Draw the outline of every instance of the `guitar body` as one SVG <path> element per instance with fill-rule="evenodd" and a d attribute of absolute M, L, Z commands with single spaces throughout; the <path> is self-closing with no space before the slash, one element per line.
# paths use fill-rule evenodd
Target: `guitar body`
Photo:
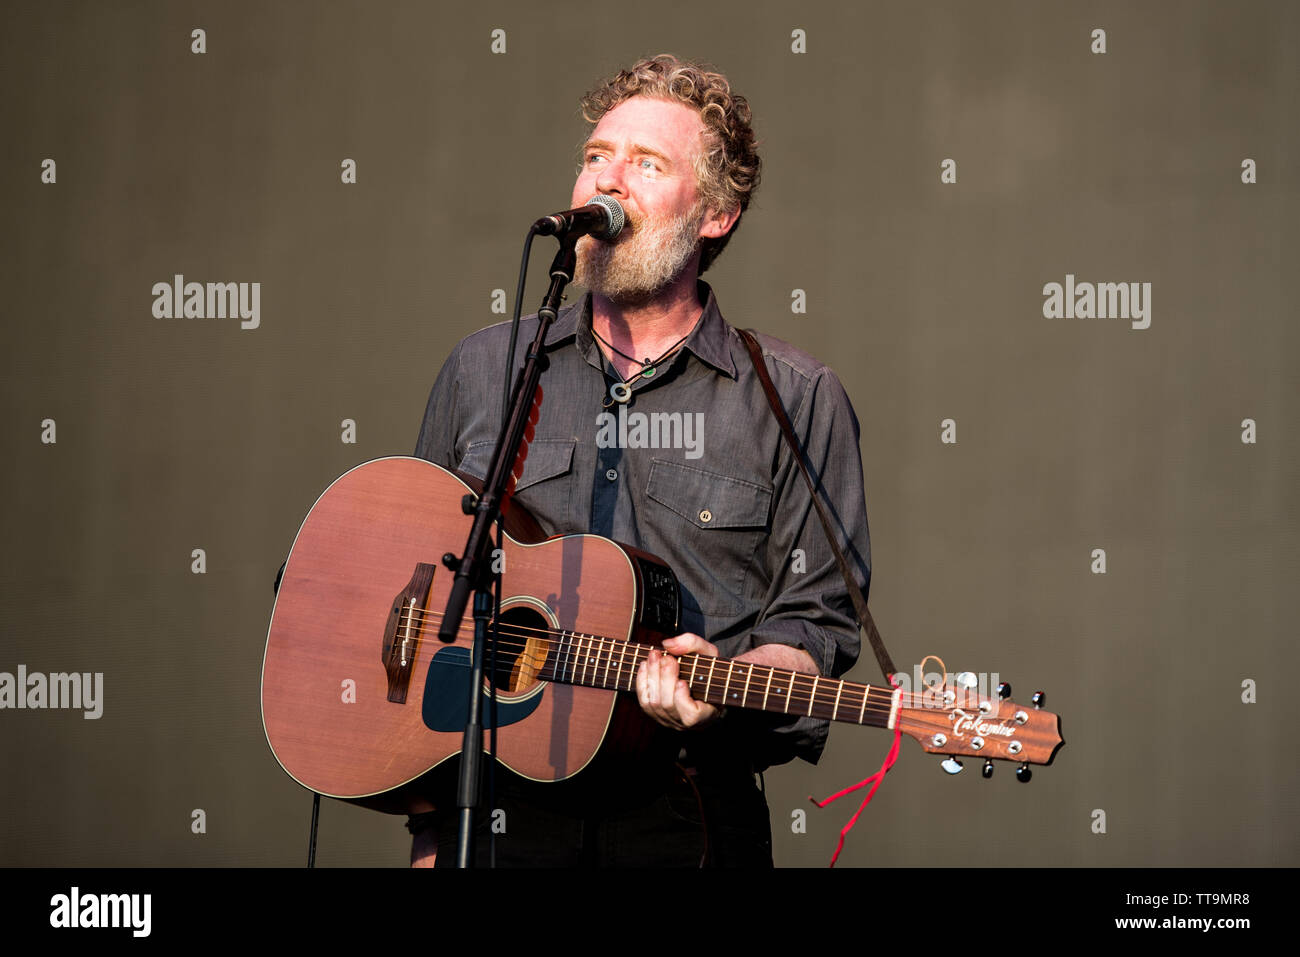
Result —
<path fill-rule="evenodd" d="M 283 572 L 266 644 L 261 691 L 264 727 L 271 749 L 287 773 L 310 790 L 396 814 L 446 803 L 451 758 L 460 753 L 467 714 L 472 617 L 467 616 L 454 643 L 442 644 L 437 635 L 453 579 L 441 557 L 462 553 L 473 520 L 462 511 L 462 498 L 476 489 L 452 473 L 418 458 L 392 457 L 363 464 L 339 477 L 319 498 L 300 529 Z M 500 659 L 495 669 L 487 662 L 485 683 L 496 689 L 499 759 L 519 776 L 547 784 L 575 779 L 569 792 L 615 803 L 638 793 L 677 753 L 677 740 L 644 717 L 633 693 L 636 671 L 663 638 L 679 632 L 679 588 L 671 569 L 653 556 L 589 533 L 545 537 L 529 515 L 517 507 L 505 510 L 501 573 Z M 1059 716 L 1040 709 L 1045 696 L 1036 692 L 1030 709 L 1017 706 L 1005 684 L 992 695 L 969 679 L 907 692 L 733 659 L 688 653 L 678 657 L 679 673 L 693 697 L 716 705 L 866 725 L 908 734 L 928 753 L 984 759 L 986 777 L 994 760 L 1018 762 L 1017 779 L 1029 781 L 1031 764 L 1050 764 L 1062 744 Z M 570 786 L 540 789 L 557 798 Z"/>
<path fill-rule="evenodd" d="M 283 573 L 267 637 L 261 691 L 264 728 L 273 753 L 288 775 L 314 792 L 350 800 L 369 798 L 409 785 L 460 752 L 467 709 L 469 655 L 474 623 L 468 609 L 455 644 L 441 643 L 436 636 L 454 574 L 440 563 L 444 553 L 461 554 L 473 519 L 462 512 L 461 499 L 473 489 L 454 474 L 418 458 L 394 457 L 369 462 L 342 475 L 323 493 L 300 528 Z M 540 782 L 561 782 L 589 766 L 601 750 L 645 748 L 652 734 L 634 701 L 614 690 L 539 680 L 535 671 L 547 652 L 532 636 L 560 632 L 605 637 L 605 643 L 656 640 L 676 626 L 676 581 L 666 566 L 647 555 L 595 535 L 577 534 L 541 539 L 535 524 L 516 507 L 507 517 L 502 570 L 502 663 L 497 673 L 499 760 L 518 774 Z"/>

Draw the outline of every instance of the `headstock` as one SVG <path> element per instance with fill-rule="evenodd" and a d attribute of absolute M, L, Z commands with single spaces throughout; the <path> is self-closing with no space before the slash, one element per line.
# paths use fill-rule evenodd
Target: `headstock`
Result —
<path fill-rule="evenodd" d="M 900 730 L 916 739 L 926 752 L 952 756 L 941 764 L 945 771 L 954 774 L 962 769 L 960 757 L 984 758 L 982 773 L 985 778 L 992 777 L 994 760 L 1007 760 L 1021 763 L 1015 775 L 1023 783 L 1031 778 L 1030 764 L 1050 765 L 1064 741 L 1060 733 L 1059 715 L 1041 710 L 1046 698 L 1042 691 L 1033 693 L 1031 707 L 1023 708 L 1012 701 L 1010 684 L 1001 683 L 994 694 L 980 694 L 970 673 L 960 673 L 952 681 L 928 686 L 917 692 L 903 692 L 896 722 Z"/>

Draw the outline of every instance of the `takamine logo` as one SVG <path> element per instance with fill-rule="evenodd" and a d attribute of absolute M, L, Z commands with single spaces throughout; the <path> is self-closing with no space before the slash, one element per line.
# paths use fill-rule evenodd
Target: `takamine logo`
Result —
<path fill-rule="evenodd" d="M 256 329 L 260 324 L 260 282 L 185 282 L 182 274 L 176 274 L 172 283 L 162 282 L 155 283 L 152 288 L 154 299 L 152 311 L 155 318 L 179 318 L 210 319 L 241 318 L 241 329 Z"/>
<path fill-rule="evenodd" d="M 1014 734 L 1015 729 L 1004 721 L 996 724 L 984 720 L 978 715 L 972 715 L 960 709 L 954 709 L 950 716 L 953 724 L 953 737 L 962 738 L 968 730 L 980 736 L 995 735 L 1009 737 Z"/>

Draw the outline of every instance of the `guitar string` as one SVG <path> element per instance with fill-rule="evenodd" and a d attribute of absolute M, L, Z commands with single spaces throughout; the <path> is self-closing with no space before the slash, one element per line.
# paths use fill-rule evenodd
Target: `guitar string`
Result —
<path fill-rule="evenodd" d="M 559 639 L 526 639 L 525 644 L 507 643 L 503 646 L 509 650 L 520 650 L 520 659 L 540 670 L 544 668 L 549 658 L 549 649 L 543 649 L 540 657 L 527 650 L 527 640 L 534 640 L 553 648 L 568 639 L 573 660 L 567 667 L 557 662 L 553 663 L 552 675 L 561 670 L 567 671 L 571 683 L 580 683 L 571 680 L 575 670 L 586 671 L 592 660 L 596 661 L 595 670 L 599 671 L 607 658 L 612 662 L 614 648 L 620 649 L 620 657 L 628 654 L 623 648 L 633 649 L 633 667 L 637 666 L 648 657 L 651 647 L 618 639 L 576 632 L 554 631 L 523 626 L 508 626 L 499 633 L 513 637 L 525 637 L 525 633 L 536 635 L 561 635 Z M 810 701 L 834 699 L 831 692 L 842 683 L 837 679 L 829 679 L 752 662 L 736 662 L 743 667 L 763 669 L 792 678 L 791 701 L 798 701 L 804 706 Z M 893 690 L 876 686 L 844 681 L 841 690 L 841 706 L 848 704 L 860 705 L 864 694 L 872 705 L 872 713 L 887 713 L 892 707 Z M 937 692 L 932 689 L 917 692 L 903 691 L 901 707 L 917 710 L 921 708 L 931 711 L 956 710 L 940 704 L 933 699 Z M 583 638 L 611 648 L 597 648 L 590 645 L 585 650 L 572 640 Z M 814 686 L 820 683 L 827 685 L 825 690 L 813 695 Z M 430 639 L 413 636 L 409 640 L 416 645 Z M 998 712 L 1005 701 L 979 696 L 998 705 Z M 678 658 L 695 657 L 702 661 L 714 660 L 709 656 L 699 655 Z M 997 719 L 998 713 L 982 715 L 987 720 Z M 430 621 L 442 616 L 430 612 L 426 617 Z M 747 694 L 758 694 L 752 688 Z M 711 691 L 711 684 L 705 686 Z M 720 672 L 717 677 L 724 677 Z"/>
<path fill-rule="evenodd" d="M 821 717 L 820 711 L 830 710 L 838 715 L 842 711 L 845 721 L 855 714 L 887 715 L 891 709 L 891 703 L 874 696 L 876 689 L 867 691 L 865 707 L 863 693 L 851 688 L 840 696 L 839 711 L 834 710 L 835 697 L 829 691 L 813 696 L 797 686 L 788 688 L 783 684 L 767 684 L 760 673 L 746 685 L 741 679 L 733 682 L 733 688 L 728 694 L 722 671 L 717 672 L 709 682 L 702 673 L 692 680 L 683 669 L 679 676 L 696 695 L 706 701 L 715 695 L 726 694 L 722 702 L 757 708 L 758 701 L 766 695 L 771 705 L 767 710 L 806 714 L 811 705 L 815 716 Z M 634 691 L 633 680 L 645 656 L 624 653 L 619 661 L 611 658 L 607 668 L 603 659 L 574 660 L 571 664 L 538 668 L 536 678 L 582 686 L 627 691 Z M 779 706 L 788 699 L 790 703 L 786 708 Z M 701 655 L 699 660 L 712 660 Z M 463 661 L 459 666 L 468 667 Z"/>
<path fill-rule="evenodd" d="M 614 647 L 623 646 L 650 650 L 651 646 L 610 637 L 572 631 L 531 627 L 515 623 L 502 628 L 499 624 L 499 633 L 515 637 L 535 636 L 544 645 L 555 646 L 567 640 L 575 653 L 585 653 L 574 644 L 574 639 L 587 639 L 601 645 L 610 644 Z M 825 682 L 829 687 L 839 683 L 840 679 L 830 679 L 754 662 L 736 662 L 741 666 L 764 668 L 789 675 L 796 681 L 808 683 Z M 439 613 L 407 606 L 403 611 L 419 611 L 420 615 L 402 616 L 402 621 L 422 628 L 425 623 L 435 623 L 444 616 Z M 893 690 L 864 683 L 856 686 L 892 699 Z M 932 689 L 914 692 L 903 691 L 903 700 L 912 700 L 937 693 Z M 595 648 L 589 645 L 586 654 L 608 656 L 613 649 Z M 409 639 L 415 646 L 434 639 L 415 635 Z M 844 681 L 845 690 L 856 692 L 855 683 Z M 529 657 L 530 663 L 537 664 L 537 660 L 526 652 L 527 644 L 523 653 Z M 539 660 L 544 664 L 549 652 L 544 652 Z M 508 644 L 508 648 L 521 648 L 519 644 Z M 710 660 L 710 656 L 699 655 L 701 660 Z M 462 626 L 462 633 L 473 626 Z M 724 662 L 733 659 L 716 659 Z"/>
<path fill-rule="evenodd" d="M 855 723 L 862 724 L 866 723 L 862 719 L 868 713 L 875 715 L 888 715 L 892 709 L 893 690 L 867 685 L 857 686 L 865 690 L 865 703 L 863 693 L 852 687 L 852 683 L 845 682 L 845 688 L 853 697 L 841 698 L 841 706 L 832 708 L 832 715 L 823 715 L 827 717 L 839 714 L 842 708 L 846 714 L 838 720 L 851 720 L 854 706 L 859 708 L 859 720 Z M 635 670 L 648 655 L 650 647 L 620 640 L 591 635 L 583 635 L 599 642 L 611 643 L 620 648 L 620 660 L 617 666 L 617 674 L 614 688 L 618 690 L 632 690 L 621 688 L 622 671 L 627 655 L 621 648 L 631 648 L 632 664 Z M 931 692 L 903 692 L 900 698 L 900 710 L 923 710 L 933 715 L 946 714 L 950 717 L 955 708 L 925 704 L 919 707 L 915 703 L 917 698 Z M 983 753 L 985 757 L 996 760 L 1005 760 L 1034 763 L 1041 763 L 1041 759 L 1034 756 L 1029 749 L 1017 755 L 998 754 L 995 748 Z M 567 669 L 569 676 L 567 683 L 590 687 L 608 687 L 606 683 L 595 684 L 573 679 L 575 672 L 582 671 L 585 675 L 588 665 L 580 660 L 575 660 Z M 774 673 L 780 671 L 787 676 L 803 678 L 810 677 L 799 673 L 755 663 L 740 662 L 740 664 L 753 668 L 766 669 Z M 796 695 L 793 685 L 789 697 L 792 704 L 797 701 L 802 706 L 818 703 L 818 697 Z M 1001 719 L 1001 705 L 1009 703 L 995 699 L 985 699 L 997 702 L 998 708 L 994 714 L 980 714 L 984 720 L 995 721 Z M 612 648 L 610 652 L 595 651 L 589 652 L 585 661 L 589 662 L 595 658 L 598 662 L 595 667 L 596 673 L 601 670 L 598 656 L 602 654 L 609 658 L 612 653 Z M 678 661 L 684 661 L 690 657 L 698 661 L 728 660 L 716 659 L 700 654 L 683 655 Z M 706 681 L 705 687 L 706 693 L 712 690 L 715 681 L 722 676 L 720 674 Z M 758 696 L 758 690 L 747 690 L 740 698 L 747 703 L 751 696 Z M 826 705 L 834 703 L 825 699 L 830 697 L 829 690 L 820 696 L 820 703 Z M 543 672 L 550 655 L 543 655 L 538 672 Z M 460 662 L 455 666 L 468 669 L 469 662 Z M 545 644 L 556 645 L 559 643 L 540 638 Z M 933 753 L 958 753 L 953 751 L 937 750 Z M 512 644 L 507 647 L 521 648 L 527 645 Z M 525 629 L 540 633 L 551 633 L 538 629 Z M 1021 732 L 1022 737 L 1026 732 L 1033 734 L 1032 730 L 1027 728 Z M 503 634 L 511 635 L 510 629 L 504 629 Z M 683 680 L 687 680 L 692 687 L 694 683 L 683 675 Z M 961 753 L 967 756 L 980 756 L 967 754 L 963 749 Z M 575 656 L 581 653 L 575 647 L 574 652 Z M 557 672 L 553 662 L 552 675 Z M 430 613 L 429 618 L 440 617 Z M 914 702 L 910 706 L 905 702 L 910 701 Z M 568 633 L 576 636 L 580 633 Z M 747 704 L 741 707 L 751 707 Z"/>
<path fill-rule="evenodd" d="M 551 658 L 547 648 L 540 657 L 527 650 L 528 633 L 537 636 L 559 635 L 559 639 L 541 638 L 534 639 L 553 648 L 568 639 L 573 660 L 566 666 L 558 661 L 552 663 L 552 676 L 566 671 L 571 683 L 583 684 L 583 680 L 571 681 L 578 670 L 584 673 L 593 665 L 596 672 L 604 671 L 607 678 L 614 648 L 620 649 L 620 658 L 626 658 L 628 653 L 624 648 L 631 648 L 634 669 L 647 659 L 650 647 L 617 639 L 575 632 L 556 631 L 513 625 L 499 631 L 507 636 L 525 638 L 525 644 L 507 643 L 503 646 L 510 650 L 522 649 L 518 657 L 541 672 Z M 864 696 L 872 714 L 886 714 L 893 708 L 893 690 L 864 685 L 824 678 L 750 662 L 738 662 L 752 671 L 748 680 L 752 683 L 753 668 L 766 669 L 774 675 L 778 672 L 791 680 L 789 700 L 803 707 L 818 703 L 834 705 L 834 696 L 830 693 L 838 688 L 841 708 L 858 707 L 861 711 Z M 934 690 L 903 693 L 901 706 L 915 710 L 921 707 L 931 711 L 946 711 L 950 709 L 933 701 Z M 403 611 L 423 611 L 422 615 L 403 615 L 404 623 L 421 625 L 442 618 L 440 614 L 406 606 Z M 588 647 L 584 652 L 573 640 L 584 638 L 603 644 L 612 644 L 609 649 Z M 416 635 L 407 639 L 414 645 L 433 640 Z M 618 666 L 615 687 L 621 687 L 623 663 Z M 825 692 L 815 693 L 816 685 L 823 682 L 827 685 Z M 759 694 L 756 689 L 749 687 L 741 697 Z M 698 655 L 696 660 L 711 660 L 709 656 Z M 712 682 L 706 682 L 706 693 L 712 690 Z M 988 720 L 996 719 L 997 714 L 985 715 Z M 784 694 L 785 689 L 778 686 L 778 693 Z M 923 701 L 926 696 L 931 698 L 930 702 Z M 682 679 L 691 683 L 683 673 Z"/>
<path fill-rule="evenodd" d="M 571 642 L 569 652 L 572 658 L 567 662 L 551 661 L 550 650 L 564 651 L 559 647 L 564 640 L 534 639 L 550 647 L 539 656 L 527 651 L 527 643 L 502 643 L 507 650 L 520 650 L 519 658 L 540 672 L 550 663 L 552 678 L 563 682 L 597 687 L 606 686 L 609 668 L 615 667 L 612 651 L 617 647 L 623 660 L 617 667 L 614 687 L 631 691 L 632 687 L 623 688 L 622 670 L 631 656 L 631 680 L 640 664 L 647 659 L 651 647 L 609 638 L 572 633 L 574 637 L 587 637 L 613 646 L 605 650 L 581 649 Z M 811 704 L 834 705 L 834 695 L 830 692 L 841 682 L 756 663 L 738 662 L 742 667 L 765 670 L 758 673 L 760 681 L 767 672 L 791 679 L 788 694 L 785 685 L 765 685 L 765 693 L 779 695 L 774 704 L 786 698 L 805 709 Z M 892 709 L 892 691 L 869 685 L 854 686 L 852 682 L 843 682 L 840 705 L 842 709 L 858 708 L 863 713 L 886 714 Z M 597 682 L 586 682 L 586 672 L 590 669 L 594 674 L 603 672 L 606 677 Z M 705 681 L 705 694 L 713 691 L 713 684 L 725 677 L 719 671 L 712 681 Z M 689 654 L 678 659 L 694 658 L 699 661 L 729 660 Z M 525 637 L 522 632 L 513 632 L 507 627 L 499 632 L 509 637 Z M 816 683 L 824 683 L 827 689 L 816 695 L 812 694 Z M 683 671 L 681 677 L 689 686 L 699 683 L 700 675 L 693 683 Z M 742 697 L 760 694 L 752 684 Z M 555 634 L 539 629 L 524 629 L 540 634 Z M 414 644 L 427 640 L 413 636 L 409 640 Z M 864 695 L 868 704 L 863 708 Z"/>
<path fill-rule="evenodd" d="M 611 638 L 574 632 L 562 632 L 518 626 L 508 626 L 499 632 L 511 637 L 525 637 L 525 633 L 541 636 L 560 635 L 559 639 L 537 638 L 538 642 L 554 648 L 569 638 L 570 652 L 575 660 L 566 667 L 555 661 L 554 669 L 562 668 L 570 674 L 579 669 L 585 672 L 594 658 L 597 662 L 595 670 L 600 670 L 606 659 L 611 659 L 615 648 L 619 649 L 621 657 L 626 657 L 630 648 L 634 666 L 647 658 L 652 647 Z M 792 679 L 794 690 L 811 692 L 802 698 L 805 703 L 814 700 L 811 693 L 815 684 L 825 682 L 828 690 L 817 697 L 823 700 L 833 697 L 829 691 L 840 684 L 840 680 L 808 675 L 759 663 L 737 662 L 741 667 L 766 669 Z M 851 700 L 859 704 L 862 696 L 876 694 L 892 700 L 892 691 L 868 685 L 854 686 L 853 682 L 844 682 L 843 691 L 852 696 Z M 543 668 L 549 659 L 549 648 L 539 657 L 528 651 L 527 644 L 506 643 L 505 648 L 513 650 L 523 648 L 520 656 L 534 667 Z M 581 648 L 573 642 L 574 638 L 587 638 L 610 648 Z M 409 640 L 415 645 L 427 640 L 413 635 Z M 700 655 L 698 660 L 729 660 Z M 429 621 L 442 616 L 430 613 L 427 617 Z M 677 656 L 681 659 L 689 656 Z"/>

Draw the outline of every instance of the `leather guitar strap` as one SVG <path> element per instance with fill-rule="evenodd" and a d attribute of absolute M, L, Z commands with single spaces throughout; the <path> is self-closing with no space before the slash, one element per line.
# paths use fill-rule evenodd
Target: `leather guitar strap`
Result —
<path fill-rule="evenodd" d="M 747 349 L 770 406 L 809 490 L 814 505 L 849 592 L 861 625 L 865 631 L 887 683 L 897 671 L 885 648 L 861 590 L 851 576 L 847 561 L 837 542 L 809 471 L 785 410 L 767 371 L 758 342 L 748 330 L 736 329 Z"/>

